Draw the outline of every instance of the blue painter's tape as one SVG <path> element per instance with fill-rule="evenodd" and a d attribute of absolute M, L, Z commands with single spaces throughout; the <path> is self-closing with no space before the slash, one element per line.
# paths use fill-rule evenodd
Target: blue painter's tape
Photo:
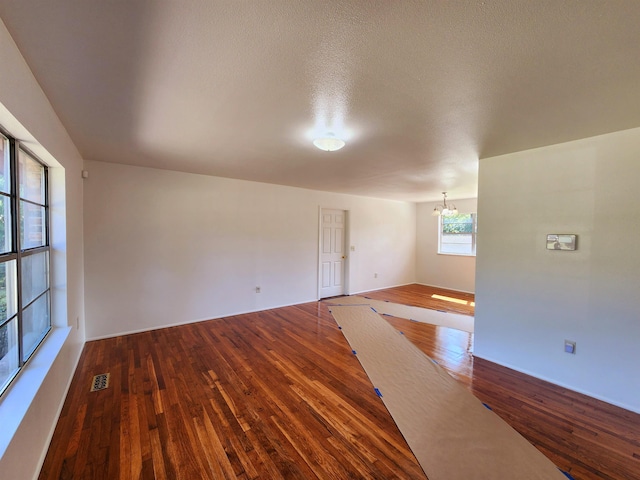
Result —
<path fill-rule="evenodd" d="M 375 393 L 381 398 L 383 397 L 383 396 L 379 389 L 378 388 L 374 388 Z"/>
<path fill-rule="evenodd" d="M 408 319 L 412 322 L 418 323 L 418 321 L 413 319 Z"/>
<path fill-rule="evenodd" d="M 338 326 L 339 329 L 342 330 L 342 326 Z"/>
<path fill-rule="evenodd" d="M 352 350 L 352 352 L 354 355 L 358 355 L 357 354 L 356 350 Z"/>
<path fill-rule="evenodd" d="M 370 308 L 376 313 L 377 313 L 376 309 L 372 307 Z"/>
<path fill-rule="evenodd" d="M 563 471 L 559 469 L 563 474 L 564 475 L 569 479 L 571 480 L 575 480 L 574 477 L 573 477 L 567 472 Z"/>
<path fill-rule="evenodd" d="M 438 365 L 438 363 L 435 359 L 431 359 L 431 360 L 434 364 Z"/>
<path fill-rule="evenodd" d="M 439 312 L 444 313 L 448 313 L 446 311 L 442 310 L 436 310 Z"/>
<path fill-rule="evenodd" d="M 402 335 L 404 335 L 404 332 L 402 331 L 398 332 Z"/>
<path fill-rule="evenodd" d="M 488 404 L 484 403 L 483 402 L 483 406 L 485 406 L 488 410 L 492 410 L 492 409 Z"/>
<path fill-rule="evenodd" d="M 387 300 L 383 300 L 388 303 L 390 302 Z"/>

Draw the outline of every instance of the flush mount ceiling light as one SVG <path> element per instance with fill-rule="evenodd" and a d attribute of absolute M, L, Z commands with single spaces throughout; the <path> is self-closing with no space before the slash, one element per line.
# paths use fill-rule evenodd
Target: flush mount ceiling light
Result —
<path fill-rule="evenodd" d="M 313 144 L 318 148 L 325 151 L 335 151 L 340 149 L 346 145 L 344 141 L 336 137 L 333 133 L 329 132 L 322 137 L 317 138 L 313 140 Z"/>
<path fill-rule="evenodd" d="M 450 204 L 448 205 L 446 201 L 446 192 L 442 192 L 443 196 L 443 204 L 435 206 L 432 215 L 435 216 L 440 216 L 440 215 L 444 216 L 457 215 L 458 211 L 454 204 Z"/>

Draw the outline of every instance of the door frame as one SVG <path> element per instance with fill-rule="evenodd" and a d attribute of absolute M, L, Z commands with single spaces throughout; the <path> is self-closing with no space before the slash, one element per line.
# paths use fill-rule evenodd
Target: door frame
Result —
<path fill-rule="evenodd" d="M 318 232 L 317 255 L 317 288 L 316 297 L 318 301 L 321 300 L 322 270 L 322 213 L 323 209 L 340 210 L 344 212 L 345 216 L 344 248 L 345 256 L 343 275 L 343 295 L 350 295 L 350 264 L 351 244 L 350 240 L 351 222 L 351 212 L 347 209 L 340 207 L 333 207 L 318 205 Z"/>

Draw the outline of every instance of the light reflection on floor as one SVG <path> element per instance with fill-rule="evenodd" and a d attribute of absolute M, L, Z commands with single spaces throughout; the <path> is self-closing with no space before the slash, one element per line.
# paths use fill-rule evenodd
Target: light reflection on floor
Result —
<path fill-rule="evenodd" d="M 441 295 L 435 294 L 431 295 L 431 299 L 432 298 L 459 304 L 466 305 L 475 306 L 475 302 L 471 301 L 471 302 L 464 300 L 456 298 Z"/>

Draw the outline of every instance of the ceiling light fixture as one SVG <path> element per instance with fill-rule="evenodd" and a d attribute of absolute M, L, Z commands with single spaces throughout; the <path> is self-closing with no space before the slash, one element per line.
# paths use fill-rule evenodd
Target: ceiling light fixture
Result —
<path fill-rule="evenodd" d="M 325 151 L 335 151 L 340 149 L 346 145 L 344 141 L 336 137 L 334 133 L 329 132 L 322 137 L 313 140 L 313 144 L 318 148 Z"/>
<path fill-rule="evenodd" d="M 457 215 L 458 211 L 455 205 L 451 204 L 448 205 L 446 201 L 446 192 L 442 192 L 443 196 L 443 205 L 436 205 L 432 213 L 433 216 L 440 216 L 440 215 L 444 216 Z"/>

